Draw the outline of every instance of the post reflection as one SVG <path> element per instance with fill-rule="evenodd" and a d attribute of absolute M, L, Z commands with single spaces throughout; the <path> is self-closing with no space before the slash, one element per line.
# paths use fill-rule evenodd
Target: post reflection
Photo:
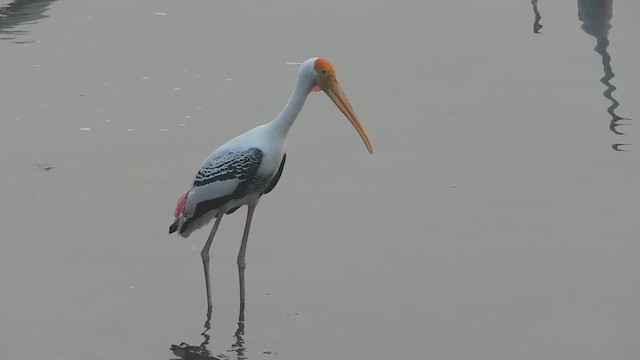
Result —
<path fill-rule="evenodd" d="M 47 12 L 50 4 L 57 0 L 16 0 L 6 5 L 0 7 L 0 39 L 13 40 L 20 35 L 28 34 L 28 31 L 16 29 L 19 25 L 33 23 L 41 19 L 48 17 Z M 16 43 L 25 43 L 21 42 L 16 41 Z"/>
<path fill-rule="evenodd" d="M 533 31 L 535 34 L 539 34 L 540 30 L 543 26 L 540 22 L 541 18 L 542 18 L 538 9 L 538 0 L 532 0 L 531 3 L 533 8 L 534 16 Z"/>
<path fill-rule="evenodd" d="M 607 87 L 603 93 L 604 97 L 612 103 L 607 109 L 607 111 L 611 117 L 609 128 L 614 133 L 618 135 L 625 134 L 616 128 L 621 125 L 628 125 L 618 121 L 627 119 L 616 114 L 616 110 L 620 103 L 614 98 L 613 94 L 617 88 L 611 82 L 615 75 L 613 72 L 611 64 L 611 57 L 607 49 L 609 45 L 609 30 L 612 28 L 611 21 L 613 14 L 612 7 L 612 0 L 578 0 L 578 18 L 582 23 L 581 27 L 584 32 L 596 38 L 596 45 L 594 49 L 601 56 L 604 69 L 604 76 L 599 80 Z M 617 143 L 612 145 L 612 148 L 617 151 L 624 151 L 623 146 L 628 144 Z"/>

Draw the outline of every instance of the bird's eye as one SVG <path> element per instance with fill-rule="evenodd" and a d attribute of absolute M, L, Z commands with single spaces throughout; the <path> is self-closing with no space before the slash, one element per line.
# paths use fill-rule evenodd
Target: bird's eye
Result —
<path fill-rule="evenodd" d="M 326 68 L 322 68 L 321 71 L 321 73 L 326 75 L 328 72 Z"/>

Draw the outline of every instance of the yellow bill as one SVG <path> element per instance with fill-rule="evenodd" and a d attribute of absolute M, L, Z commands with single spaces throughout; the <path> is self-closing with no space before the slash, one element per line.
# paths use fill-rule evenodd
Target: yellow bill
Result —
<path fill-rule="evenodd" d="M 335 79 L 328 84 L 323 89 L 325 92 L 351 123 L 357 131 L 364 142 L 369 153 L 372 154 L 373 148 L 370 140 L 363 126 L 355 112 L 347 97 L 339 83 Z"/>

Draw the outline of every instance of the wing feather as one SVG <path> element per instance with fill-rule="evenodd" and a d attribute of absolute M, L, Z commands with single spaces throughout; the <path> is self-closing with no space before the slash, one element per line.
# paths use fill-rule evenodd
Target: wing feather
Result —
<path fill-rule="evenodd" d="M 251 148 L 243 151 L 231 151 L 224 154 L 207 159 L 195 177 L 192 189 L 187 197 L 185 205 L 178 225 L 173 231 L 178 230 L 180 234 L 186 237 L 199 226 L 192 226 L 199 219 L 211 211 L 222 207 L 230 201 L 244 197 L 262 161 L 263 153 L 259 148 Z"/>
<path fill-rule="evenodd" d="M 196 175 L 193 185 L 195 187 L 203 186 L 213 182 L 237 179 L 242 181 L 247 179 L 248 175 L 252 172 L 254 173 L 260 165 L 263 156 L 262 151 L 256 148 L 251 148 L 244 151 L 232 151 L 213 158 L 205 162 L 199 171 Z"/>

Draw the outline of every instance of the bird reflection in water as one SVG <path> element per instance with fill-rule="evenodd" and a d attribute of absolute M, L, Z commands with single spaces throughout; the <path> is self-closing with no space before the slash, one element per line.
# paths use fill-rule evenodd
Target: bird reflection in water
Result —
<path fill-rule="evenodd" d="M 212 310 L 210 306 L 208 306 L 204 326 L 205 330 L 201 334 L 205 340 L 199 345 L 190 345 L 185 342 L 181 342 L 180 345 L 171 345 L 170 349 L 174 355 L 178 356 L 177 360 L 181 359 L 188 360 L 204 359 L 219 360 L 226 360 L 230 358 L 224 354 L 216 356 L 215 357 L 207 347 L 209 345 L 211 336 L 207 333 L 211 330 L 211 318 Z M 244 305 L 241 303 L 238 316 L 238 326 L 234 334 L 235 341 L 227 352 L 232 352 L 236 353 L 236 359 L 241 360 L 246 360 L 245 352 L 246 352 L 245 344 L 243 336 L 244 334 Z"/>
<path fill-rule="evenodd" d="M 210 331 L 210 327 L 206 326 L 206 330 L 201 334 L 205 340 L 198 346 L 193 345 L 183 342 L 179 345 L 171 345 L 170 349 L 177 358 L 171 360 L 173 360 L 225 360 L 229 359 L 229 356 L 222 354 L 215 356 L 212 353 L 207 347 L 210 341 L 210 336 L 207 331 Z M 246 350 L 243 336 L 244 334 L 244 322 L 239 322 L 234 335 L 235 342 L 231 345 L 231 349 L 227 350 L 228 353 L 235 353 L 237 360 L 246 360 Z"/>
<path fill-rule="evenodd" d="M 47 12 L 50 4 L 56 0 L 17 0 L 0 7 L 0 40 L 14 40 L 18 36 L 28 34 L 28 31 L 15 29 L 23 24 L 29 24 L 34 23 L 41 19 L 48 17 Z M 28 43 L 34 41 L 13 41 L 16 43 Z"/>
<path fill-rule="evenodd" d="M 620 103 L 612 96 L 616 88 L 611 82 L 615 75 L 612 70 L 611 61 L 611 57 L 607 50 L 609 43 L 608 37 L 613 13 L 612 8 L 612 0 L 578 0 L 578 17 L 582 24 L 581 28 L 588 34 L 595 37 L 597 42 L 594 50 L 601 55 L 605 75 L 599 80 L 607 87 L 603 93 L 604 97 L 612 103 L 606 111 L 611 115 L 610 130 L 617 135 L 623 135 L 625 134 L 616 128 L 621 125 L 627 125 L 629 124 L 619 123 L 620 120 L 629 120 L 618 115 L 614 112 Z M 616 143 L 611 146 L 615 151 L 624 151 L 624 146 L 629 144 Z"/>

